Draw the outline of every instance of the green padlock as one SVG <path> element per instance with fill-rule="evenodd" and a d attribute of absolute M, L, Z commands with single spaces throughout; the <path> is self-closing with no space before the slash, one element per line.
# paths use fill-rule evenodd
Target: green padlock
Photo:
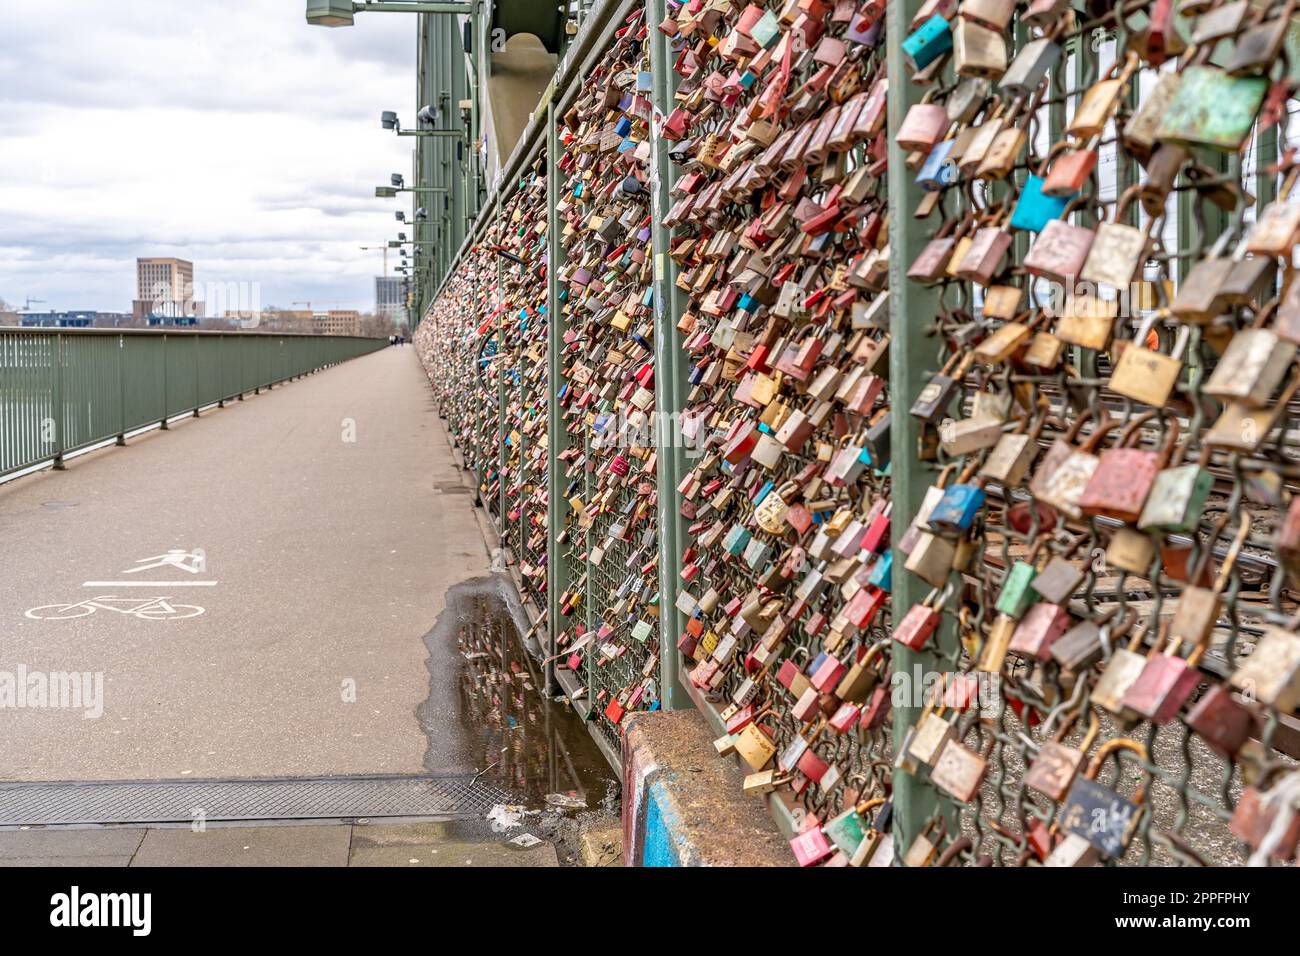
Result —
<path fill-rule="evenodd" d="M 1018 621 L 1037 599 L 1037 595 L 1031 589 L 1031 585 L 1038 573 L 1034 564 L 1018 559 L 1007 574 L 996 603 L 996 610 Z"/>
<path fill-rule="evenodd" d="M 1157 140 L 1192 147 L 1205 147 L 1231 152 L 1238 151 L 1250 133 L 1269 87 L 1269 78 L 1261 76 L 1232 76 L 1215 67 L 1198 65 L 1189 67 L 1182 73 L 1181 83 L 1157 130 Z"/>

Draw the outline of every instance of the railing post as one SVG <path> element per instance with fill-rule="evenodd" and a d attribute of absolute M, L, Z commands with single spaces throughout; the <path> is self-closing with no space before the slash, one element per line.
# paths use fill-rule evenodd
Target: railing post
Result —
<path fill-rule="evenodd" d="M 675 264 L 668 254 L 671 231 L 661 224 L 671 202 L 668 195 L 676 174 L 668 153 L 669 143 L 660 137 L 658 124 L 651 123 L 651 192 L 654 311 L 656 445 L 659 456 L 656 468 L 660 611 L 660 705 L 667 710 L 690 705 L 690 699 L 679 683 L 681 663 L 677 640 L 685 625 L 675 600 L 680 581 L 682 542 L 685 536 L 679 509 L 677 488 L 688 470 L 681 440 L 680 417 L 686 401 L 683 338 L 676 326 L 683 307 L 675 283 Z M 656 114 L 665 116 L 673 110 L 673 76 L 667 36 L 652 27 L 666 18 L 666 0 L 649 0 L 647 14 L 651 60 L 653 108 Z"/>
<path fill-rule="evenodd" d="M 167 351 L 168 335 L 164 332 L 162 336 L 162 368 L 163 372 L 162 385 L 162 412 L 160 426 L 162 430 L 169 430 L 168 420 L 169 383 Z"/>
<path fill-rule="evenodd" d="M 199 337 L 197 333 L 192 336 L 193 346 L 193 352 L 194 398 L 193 417 L 199 417 L 200 395 L 198 345 L 199 341 Z"/>
<path fill-rule="evenodd" d="M 126 401 L 124 355 L 126 337 L 120 332 L 118 338 L 117 363 L 117 373 L 119 401 L 119 429 L 116 441 L 117 446 L 124 447 L 126 443 L 125 433 L 126 429 Z"/>
<path fill-rule="evenodd" d="M 894 541 L 901 535 L 920 506 L 928 482 L 926 472 L 917 460 L 920 424 L 906 412 L 923 385 L 934 355 L 925 333 L 927 323 L 936 313 L 936 296 L 931 290 L 909 283 L 905 272 L 926 242 L 926 230 L 911 215 L 922 196 L 895 136 L 910 105 L 919 101 L 922 89 L 909 81 L 901 46 L 920 0 L 900 0 L 887 7 L 888 133 L 888 194 L 890 269 L 890 310 L 891 493 Z M 914 653 L 891 641 L 893 673 L 908 675 L 902 686 L 913 689 L 906 700 L 896 701 L 893 707 L 894 751 L 900 753 L 906 731 L 920 715 L 921 706 L 916 698 L 927 681 L 914 679 L 918 672 L 935 670 L 938 657 L 955 652 L 956 630 L 945 622 L 932 642 L 939 652 Z M 938 807 L 935 791 L 927 782 L 899 769 L 893 773 L 894 840 L 900 859 Z M 915 574 L 895 573 L 891 594 L 894 620 L 899 620 L 909 607 L 923 600 L 929 588 Z"/>
<path fill-rule="evenodd" d="M 53 354 L 54 371 L 53 398 L 54 431 L 55 453 L 53 464 L 54 470 L 65 470 L 63 453 L 65 448 L 64 433 L 63 382 L 63 333 L 56 333 Z"/>

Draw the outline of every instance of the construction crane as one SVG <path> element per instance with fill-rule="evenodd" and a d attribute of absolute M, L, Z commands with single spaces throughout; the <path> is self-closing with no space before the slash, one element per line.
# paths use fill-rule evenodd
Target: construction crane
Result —
<path fill-rule="evenodd" d="M 28 296 L 25 301 L 24 311 L 30 312 L 33 303 L 40 304 L 46 304 L 46 300 L 41 300 Z"/>
<path fill-rule="evenodd" d="M 363 251 L 369 251 L 382 250 L 383 254 L 383 274 L 384 278 L 388 278 L 388 260 L 387 256 L 388 248 L 386 244 L 378 247 L 368 246 L 358 247 Z"/>

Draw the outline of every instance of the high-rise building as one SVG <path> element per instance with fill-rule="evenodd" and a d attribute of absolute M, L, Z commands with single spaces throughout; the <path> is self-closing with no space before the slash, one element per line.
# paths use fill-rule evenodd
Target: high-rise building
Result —
<path fill-rule="evenodd" d="M 172 258 L 137 258 L 137 295 L 134 301 L 133 313 L 138 320 L 153 317 L 201 317 L 204 313 L 203 304 L 196 301 L 193 277 L 193 264 L 189 261 Z"/>
<path fill-rule="evenodd" d="M 405 317 L 406 301 L 403 277 L 376 277 L 375 314 L 386 318 L 395 324 L 400 324 Z"/>

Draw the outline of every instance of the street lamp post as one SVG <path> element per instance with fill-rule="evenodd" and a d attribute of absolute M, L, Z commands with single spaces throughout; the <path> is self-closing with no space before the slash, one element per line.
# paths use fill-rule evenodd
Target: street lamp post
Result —
<path fill-rule="evenodd" d="M 467 2 L 353 2 L 349 0 L 306 0 L 306 21 L 313 25 L 331 27 L 354 26 L 354 15 L 358 12 L 394 12 L 440 14 L 457 14 L 472 15 L 474 6 Z"/>

